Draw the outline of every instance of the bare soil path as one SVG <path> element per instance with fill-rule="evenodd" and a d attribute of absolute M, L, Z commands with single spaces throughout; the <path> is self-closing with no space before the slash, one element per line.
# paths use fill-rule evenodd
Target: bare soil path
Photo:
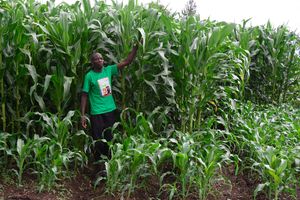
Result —
<path fill-rule="evenodd" d="M 84 169 L 74 177 L 70 179 L 65 180 L 60 183 L 52 191 L 37 193 L 37 186 L 34 178 L 27 176 L 24 177 L 23 186 L 17 188 L 16 183 L 9 181 L 5 183 L 0 179 L 0 200 L 93 200 L 114 200 L 121 199 L 120 195 L 113 196 L 105 193 L 105 185 L 102 181 L 95 189 L 91 181 L 95 179 L 95 175 L 92 170 Z M 247 177 L 242 175 L 235 176 L 233 167 L 229 167 L 223 170 L 223 174 L 224 180 L 221 180 L 213 186 L 213 192 L 208 196 L 208 200 L 249 200 L 253 199 L 253 192 L 255 188 L 252 181 L 249 181 Z M 149 184 L 146 189 L 140 189 L 134 192 L 130 197 L 131 200 L 137 200 L 156 199 L 157 193 L 159 186 L 155 179 L 149 181 Z M 266 199 L 262 194 L 256 199 L 261 200 Z M 167 195 L 162 195 L 160 199 L 167 199 Z M 198 198 L 195 197 L 190 197 L 189 200 Z M 288 197 L 284 197 L 281 199 L 292 199 Z M 300 191 L 298 191 L 298 197 L 300 197 Z"/>

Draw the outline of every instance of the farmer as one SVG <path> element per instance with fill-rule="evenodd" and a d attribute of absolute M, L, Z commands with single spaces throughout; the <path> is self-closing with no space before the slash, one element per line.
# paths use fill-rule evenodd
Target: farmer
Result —
<path fill-rule="evenodd" d="M 136 44 L 128 56 L 125 60 L 117 64 L 111 65 L 105 67 L 103 66 L 104 62 L 102 55 L 99 53 L 93 53 L 91 56 L 91 64 L 92 68 L 85 76 L 82 92 L 81 101 L 81 124 L 83 128 L 87 127 L 86 117 L 85 115 L 86 111 L 87 99 L 89 99 L 90 107 L 90 112 L 91 130 L 92 136 L 94 140 L 104 139 L 107 141 L 111 141 L 113 137 L 110 128 L 115 122 L 115 113 L 116 107 L 114 99 L 112 95 L 112 76 L 118 75 L 118 70 L 120 70 L 131 63 L 135 57 L 138 49 L 138 44 Z M 100 156 L 103 155 L 110 157 L 109 148 L 107 143 L 101 141 L 97 141 L 95 145 L 95 159 L 100 159 Z"/>

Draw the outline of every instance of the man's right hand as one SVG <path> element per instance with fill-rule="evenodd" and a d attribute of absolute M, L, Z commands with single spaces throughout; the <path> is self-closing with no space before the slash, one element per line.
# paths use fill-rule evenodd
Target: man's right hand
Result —
<path fill-rule="evenodd" d="M 84 129 L 86 129 L 87 125 L 86 120 L 87 122 L 86 117 L 87 116 L 81 116 L 81 124 Z"/>

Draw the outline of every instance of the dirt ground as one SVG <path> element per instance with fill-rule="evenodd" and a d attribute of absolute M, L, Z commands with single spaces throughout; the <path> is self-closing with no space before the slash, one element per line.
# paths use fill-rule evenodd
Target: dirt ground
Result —
<path fill-rule="evenodd" d="M 16 184 L 10 181 L 6 181 L 0 180 L 0 200 L 93 200 L 113 200 L 122 199 L 120 195 L 113 196 L 105 193 L 105 185 L 102 181 L 95 189 L 92 183 L 95 178 L 93 170 L 85 169 L 72 178 L 65 180 L 57 185 L 52 191 L 38 193 L 34 178 L 27 176 L 24 177 L 23 186 L 17 188 Z M 235 176 L 233 167 L 228 167 L 222 170 L 223 179 L 214 184 L 212 192 L 208 195 L 208 200 L 248 200 L 253 199 L 253 192 L 255 188 L 253 181 L 249 181 L 248 177 L 241 175 Z M 148 180 L 148 186 L 144 189 L 139 189 L 132 194 L 129 199 L 136 200 L 157 199 L 157 193 L 159 189 L 159 185 L 156 179 L 155 178 Z M 261 200 L 267 199 L 262 194 L 256 199 Z M 160 199 L 167 199 L 167 195 L 161 195 Z M 189 197 L 188 200 L 197 199 L 197 197 Z M 288 197 L 283 197 L 280 199 L 292 199 Z M 300 197 L 300 191 L 298 191 L 298 197 Z"/>

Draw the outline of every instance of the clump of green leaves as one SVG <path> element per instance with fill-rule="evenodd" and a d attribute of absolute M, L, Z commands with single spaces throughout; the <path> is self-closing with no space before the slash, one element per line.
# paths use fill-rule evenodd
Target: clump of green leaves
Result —
<path fill-rule="evenodd" d="M 74 170 L 87 164 L 88 156 L 87 156 L 90 152 L 91 138 L 82 131 L 76 131 L 72 128 L 73 120 L 75 117 L 75 111 L 71 111 L 63 118 L 61 120 L 59 116 L 48 113 L 28 113 L 28 115 L 21 120 L 27 123 L 27 134 L 12 134 L 12 135 L 5 133 L 1 134 L 1 144 L 0 148 L 1 156 L 1 161 L 7 161 L 12 158 L 16 166 L 13 170 L 18 178 L 18 184 L 21 185 L 24 172 L 33 173 L 37 175 L 39 183 L 39 190 L 50 189 L 55 183 L 55 181 L 64 176 L 71 176 L 71 169 Z M 40 131 L 38 136 L 36 130 Z M 2 164 L 8 164 L 8 162 Z"/>
<path fill-rule="evenodd" d="M 65 3 L 56 6 L 52 0 L 44 4 L 34 1 L 0 0 L 0 70 L 1 130 L 6 133 L 0 134 L 0 165 L 6 168 L 13 168 L 20 185 L 25 170 L 36 173 L 42 189 L 51 187 L 57 179 L 86 164 L 88 152 L 93 142 L 77 125 L 78 118 L 75 110 L 79 109 L 79 97 L 85 72 L 89 69 L 89 55 L 94 51 L 101 52 L 107 64 L 117 63 L 127 57 L 134 43 L 141 43 L 135 61 L 120 73 L 120 77 L 114 81 L 114 94 L 119 110 L 125 110 L 121 115 L 121 121 L 114 126 L 116 137 L 111 145 L 114 158 L 106 163 L 107 173 L 107 191 L 121 191 L 128 196 L 150 176 L 160 177 L 160 192 L 168 192 L 170 197 L 186 198 L 193 192 L 198 191 L 198 197 L 204 199 L 209 191 L 217 169 L 231 156 L 229 150 L 236 154 L 234 160 L 237 170 L 247 167 L 260 174 L 261 183 L 255 192 L 267 191 L 269 198 L 279 198 L 280 192 L 290 190 L 294 193 L 294 183 L 299 172 L 299 121 L 299 112 L 287 107 L 275 108 L 271 106 L 263 109 L 250 104 L 243 105 L 248 100 L 260 104 L 279 104 L 287 102 L 299 106 L 299 37 L 284 26 L 273 28 L 269 22 L 266 26 L 248 27 L 245 20 L 241 25 L 207 20 L 200 20 L 199 16 L 190 16 L 183 18 L 154 2 L 145 7 L 132 0 L 125 5 L 114 2 L 110 5 L 98 0 L 93 8 L 88 0 L 77 1 L 72 6 Z"/>
<path fill-rule="evenodd" d="M 254 196 L 263 191 L 267 193 L 269 199 L 279 199 L 282 192 L 288 192 L 294 197 L 296 197 L 296 190 L 298 182 L 297 178 L 299 174 L 299 138 L 300 140 L 299 129 L 300 116 L 299 110 L 287 105 L 283 105 L 279 107 L 269 106 L 264 107 L 258 106 L 249 103 L 244 105 L 241 105 L 234 115 L 228 117 L 235 121 L 230 123 L 230 130 L 234 137 L 228 137 L 228 140 L 235 138 L 232 142 L 236 148 L 237 153 L 244 159 L 241 163 L 242 168 L 250 168 L 257 176 L 260 183 L 254 192 Z"/>
<path fill-rule="evenodd" d="M 111 193 L 118 191 L 129 198 L 132 192 L 136 189 L 144 186 L 147 187 L 147 179 L 154 177 L 160 181 L 160 191 L 159 195 L 163 193 L 168 193 L 170 198 L 176 196 L 182 198 L 186 198 L 192 194 L 196 195 L 201 199 L 205 199 L 211 190 L 212 184 L 217 176 L 217 172 L 221 167 L 224 162 L 230 161 L 230 152 L 219 139 L 223 134 L 219 131 L 208 129 L 204 131 L 189 133 L 185 133 L 174 130 L 164 130 L 159 132 L 155 132 L 150 128 L 155 125 L 150 122 L 149 118 L 151 114 L 147 117 L 140 113 L 134 112 L 130 109 L 130 115 L 126 115 L 126 109 L 122 114 L 123 118 L 121 120 L 120 125 L 126 125 L 119 127 L 114 127 L 115 140 L 111 144 L 112 158 L 105 163 L 107 173 L 106 177 L 99 177 L 99 180 L 106 179 L 107 191 Z M 121 134 L 126 133 L 126 135 Z"/>

